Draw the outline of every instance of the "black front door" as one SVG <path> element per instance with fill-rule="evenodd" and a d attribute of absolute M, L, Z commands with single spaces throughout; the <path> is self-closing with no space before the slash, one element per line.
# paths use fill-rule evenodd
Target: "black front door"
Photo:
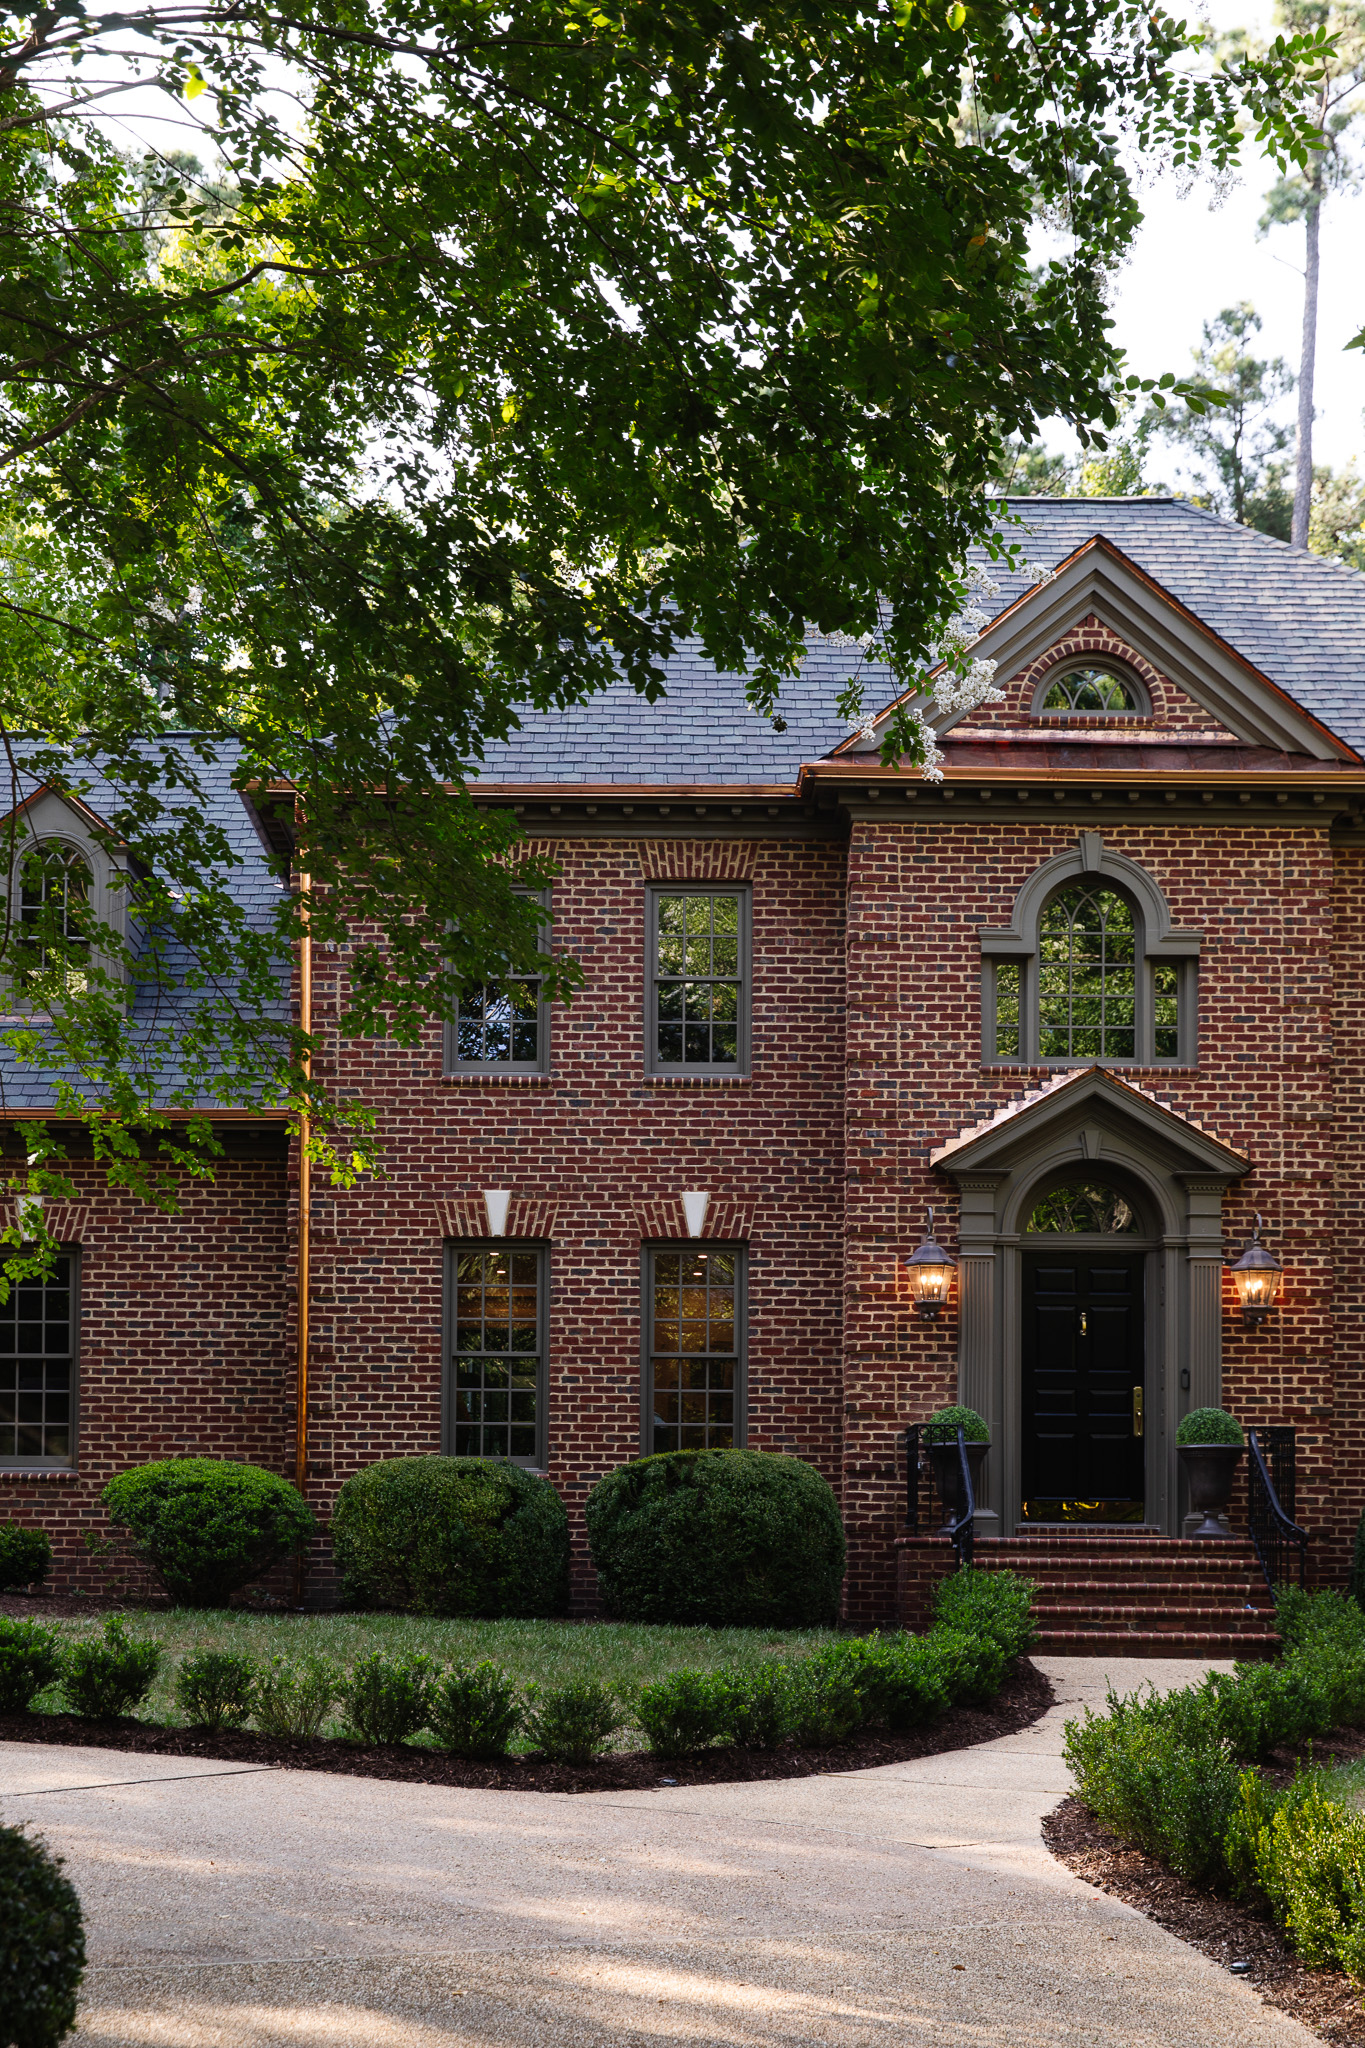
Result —
<path fill-rule="evenodd" d="M 1144 1508 L 1142 1401 L 1144 1372 L 1143 1259 L 1140 1254 L 1050 1251 L 1025 1254 L 1023 1265 L 1022 1421 L 1023 1425 L 1023 1518 L 1027 1521 L 1142 1521 Z"/>

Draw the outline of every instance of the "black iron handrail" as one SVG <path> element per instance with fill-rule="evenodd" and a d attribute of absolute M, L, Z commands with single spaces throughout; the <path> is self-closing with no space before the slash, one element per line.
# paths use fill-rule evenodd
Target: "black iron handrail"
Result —
<path fill-rule="evenodd" d="M 969 1464 L 966 1453 L 964 1432 L 960 1427 L 956 1432 L 959 1461 L 959 1473 L 963 1511 L 957 1521 L 950 1526 L 949 1533 L 953 1543 L 958 1567 L 970 1566 L 973 1562 L 974 1526 L 976 1506 Z"/>
<path fill-rule="evenodd" d="M 906 1456 L 906 1533 L 916 1537 L 920 1534 L 920 1489 L 925 1466 L 921 1450 L 921 1429 L 918 1424 L 907 1427 L 905 1440 Z"/>
<path fill-rule="evenodd" d="M 953 1438 L 936 1433 L 944 1428 L 940 1424 L 932 1434 L 929 1425 L 911 1425 L 906 1432 L 906 1531 L 910 1536 L 921 1534 L 920 1483 L 929 1466 L 922 1450 L 935 1442 L 948 1445 Z M 963 1431 L 959 1428 L 955 1433 L 958 1450 L 961 1494 L 964 1510 L 955 1521 L 946 1522 L 942 1530 L 952 1541 L 959 1566 L 972 1563 L 976 1504 Z"/>
<path fill-rule="evenodd" d="M 1291 1574 L 1291 1552 L 1297 1551 L 1297 1583 L 1302 1589 L 1306 1583 L 1307 1533 L 1291 1518 L 1294 1504 L 1294 1430 L 1279 1427 L 1264 1431 L 1275 1469 L 1274 1478 L 1260 1440 L 1260 1434 L 1255 1428 L 1248 1432 L 1250 1455 L 1248 1466 L 1248 1522 L 1250 1535 L 1270 1591 L 1289 1581 Z M 1289 1512 L 1282 1504 L 1276 1480 L 1289 1496 Z"/>

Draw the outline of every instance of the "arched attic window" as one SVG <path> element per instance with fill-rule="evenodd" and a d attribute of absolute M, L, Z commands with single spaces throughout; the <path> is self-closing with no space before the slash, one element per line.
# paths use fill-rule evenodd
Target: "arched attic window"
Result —
<path fill-rule="evenodd" d="M 26 850 L 20 862 L 19 916 L 14 938 L 25 961 L 25 974 L 28 979 L 56 971 L 79 972 L 89 955 L 93 880 L 89 862 L 80 850 L 61 841 L 42 841 Z"/>
<path fill-rule="evenodd" d="M 1040 718 L 1059 717 L 1099 718 L 1121 716 L 1149 716 L 1151 707 L 1137 677 L 1115 665 L 1070 665 L 1048 671 L 1039 684 L 1034 696 L 1033 715 Z"/>
<path fill-rule="evenodd" d="M 1067 1067 L 1088 1064 L 1143 1066 L 1193 1062 L 1197 1054 L 1196 986 L 1199 934 L 1172 929 L 1166 902 L 1150 876 L 1126 857 L 1104 854 L 1098 834 L 1083 834 L 1077 852 L 1047 863 L 1029 879 L 1016 902 L 1014 924 L 1007 931 L 983 931 L 983 1056 L 986 1061 Z"/>

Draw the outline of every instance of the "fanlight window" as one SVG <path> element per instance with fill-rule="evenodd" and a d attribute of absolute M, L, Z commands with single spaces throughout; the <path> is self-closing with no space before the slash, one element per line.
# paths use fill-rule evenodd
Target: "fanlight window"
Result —
<path fill-rule="evenodd" d="M 73 951 L 79 956 L 89 953 L 88 930 L 92 879 L 89 865 L 78 851 L 58 843 L 49 843 L 29 851 L 22 860 L 20 872 L 20 939 L 36 950 L 36 971 L 70 963 Z"/>
<path fill-rule="evenodd" d="M 1033 1206 L 1026 1228 L 1029 1232 L 1118 1234 L 1136 1232 L 1139 1226 L 1135 1213 L 1126 1199 L 1113 1188 L 1097 1182 L 1064 1184 L 1043 1196 Z"/>
<path fill-rule="evenodd" d="M 1132 906 L 1118 891 L 1077 883 L 1059 893 L 1046 908 L 1039 926 L 1039 1051 L 1044 1059 L 1134 1059 L 1136 1036 L 1136 939 Z"/>
<path fill-rule="evenodd" d="M 1043 712 L 1118 713 L 1136 713 L 1142 708 L 1130 683 L 1114 671 L 1097 667 L 1081 667 L 1067 670 L 1052 682 L 1040 708 Z"/>

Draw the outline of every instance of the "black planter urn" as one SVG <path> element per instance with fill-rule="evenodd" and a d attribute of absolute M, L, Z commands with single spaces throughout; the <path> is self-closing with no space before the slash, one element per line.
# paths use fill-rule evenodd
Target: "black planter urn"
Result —
<path fill-rule="evenodd" d="M 965 1505 L 961 1497 L 961 1474 L 958 1444 L 954 1442 L 928 1445 L 927 1450 L 937 1489 L 944 1509 L 945 1519 L 940 1535 L 949 1534 L 953 1525 L 964 1511 Z M 974 1496 L 978 1507 L 981 1501 L 981 1475 L 983 1463 L 990 1446 L 988 1442 L 966 1441 L 965 1448 Z"/>
<path fill-rule="evenodd" d="M 1224 1444 L 1178 1445 L 1178 1456 L 1186 1478 L 1190 1511 L 1203 1515 L 1203 1522 L 1189 1533 L 1195 1538 L 1226 1538 L 1229 1530 L 1216 1518 L 1226 1514 L 1239 1462 L 1244 1454 L 1244 1446 Z"/>

